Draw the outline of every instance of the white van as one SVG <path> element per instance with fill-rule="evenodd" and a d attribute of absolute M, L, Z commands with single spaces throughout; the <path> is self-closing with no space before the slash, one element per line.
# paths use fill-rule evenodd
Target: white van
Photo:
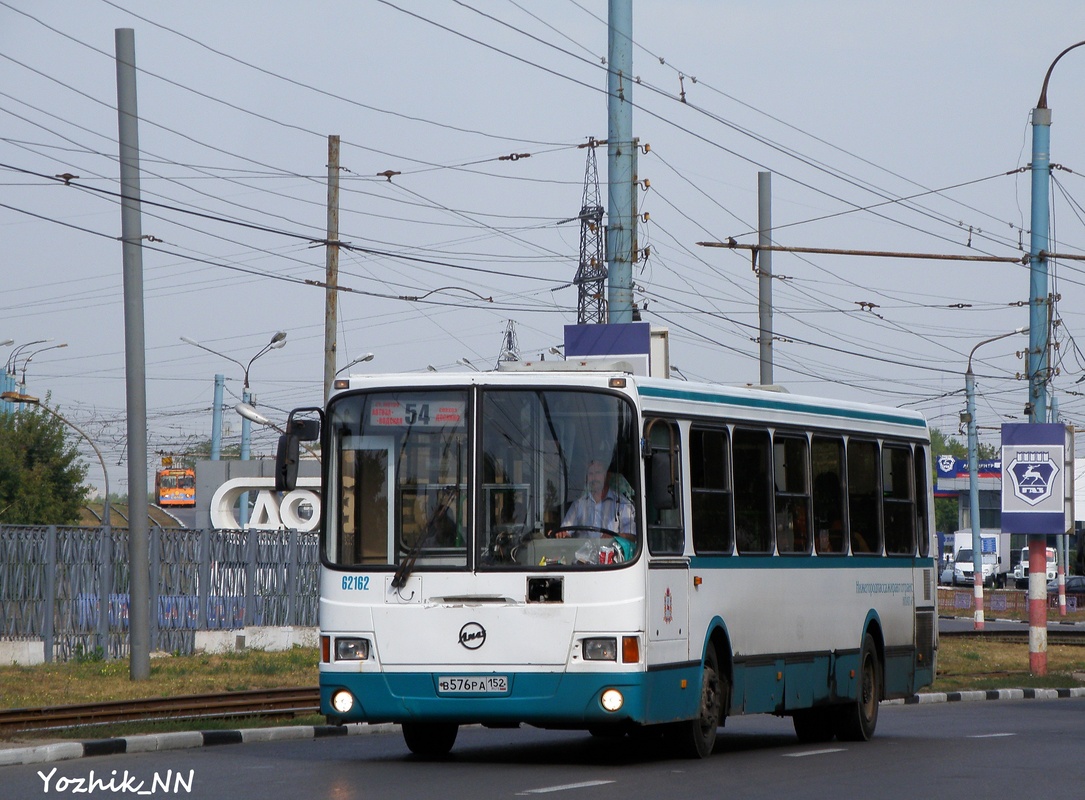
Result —
<path fill-rule="evenodd" d="M 1017 588 L 1027 588 L 1029 573 L 1029 547 L 1023 547 L 1021 553 L 1021 559 L 1014 568 L 1014 577 Z M 1046 568 L 1046 580 L 1048 581 L 1056 579 L 1057 569 L 1057 558 L 1056 549 L 1052 547 L 1046 547 L 1046 554 L 1047 561 Z"/>

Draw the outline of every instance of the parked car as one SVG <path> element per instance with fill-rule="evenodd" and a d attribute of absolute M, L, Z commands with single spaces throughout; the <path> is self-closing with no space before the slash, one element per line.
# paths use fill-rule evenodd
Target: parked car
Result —
<path fill-rule="evenodd" d="M 1085 575 L 1065 576 L 1065 594 L 1085 595 Z M 1047 582 L 1047 590 L 1049 594 L 1054 594 L 1058 592 L 1058 588 L 1057 579 Z"/>

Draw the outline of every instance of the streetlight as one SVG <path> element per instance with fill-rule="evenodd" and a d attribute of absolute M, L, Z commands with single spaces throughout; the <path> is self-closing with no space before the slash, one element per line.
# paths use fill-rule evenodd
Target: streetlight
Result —
<path fill-rule="evenodd" d="M 68 343 L 62 343 L 54 345 L 36 350 L 30 353 L 23 362 L 21 373 L 21 378 L 19 388 L 20 393 L 25 392 L 26 386 L 26 371 L 28 365 L 35 355 L 42 352 L 53 349 L 66 348 Z"/>
<path fill-rule="evenodd" d="M 242 368 L 244 378 L 243 385 L 242 402 L 246 404 L 251 403 L 251 396 L 249 390 L 249 373 L 253 363 L 259 358 L 274 349 L 279 349 L 285 346 L 287 333 L 283 331 L 277 331 L 272 337 L 249 361 L 247 365 L 232 357 L 212 349 L 186 336 L 180 337 L 182 341 L 233 362 Z M 251 422 L 247 417 L 243 417 L 242 428 L 240 460 L 245 461 L 250 459 Z M 247 493 L 241 497 L 240 520 L 243 527 L 247 521 L 248 511 L 248 497 Z M 214 414 L 221 414 L 221 408 L 216 408 Z"/>
<path fill-rule="evenodd" d="M 1047 418 L 1047 389 L 1050 341 L 1050 307 L 1048 293 L 1049 224 L 1050 144 L 1051 111 L 1047 101 L 1048 86 L 1055 66 L 1071 50 L 1085 45 L 1084 40 L 1066 48 L 1055 58 L 1046 72 L 1038 102 L 1031 115 L 1032 138 L 1029 270 L 1030 276 L 1030 339 L 1027 365 L 1029 393 L 1026 411 L 1031 423 L 1044 423 Z"/>
<path fill-rule="evenodd" d="M 688 381 L 688 378 L 684 374 L 680 368 L 672 364 L 669 367 L 670 371 L 674 373 L 684 381 Z"/>
<path fill-rule="evenodd" d="M 465 366 L 476 372 L 481 372 L 481 370 L 467 359 L 466 357 L 458 359 L 457 363 L 463 366 Z"/>
<path fill-rule="evenodd" d="M 42 339 L 24 343 L 14 348 L 12 352 L 10 353 L 6 363 L 5 371 L 11 375 L 15 374 L 17 359 L 23 350 L 34 345 L 46 343 L 52 341 L 52 339 Z M 14 340 L 8 340 L 9 345 Z"/>
<path fill-rule="evenodd" d="M 181 336 L 180 340 L 184 342 L 226 359 L 236 364 L 242 368 L 244 378 L 243 387 L 246 391 L 249 387 L 249 372 L 253 362 L 271 350 L 283 348 L 288 333 L 280 331 L 274 334 L 269 343 L 256 353 L 249 361 L 247 365 L 230 356 L 210 348 L 186 336 Z"/>
<path fill-rule="evenodd" d="M 0 392 L 4 392 L 8 391 L 15 392 L 19 389 L 16 379 L 16 368 L 17 360 L 22 351 L 31 346 L 51 341 L 51 339 L 43 339 L 24 343 L 14 348 L 10 354 L 6 362 L 2 383 L 0 383 Z M 4 406 L 4 412 L 9 413 L 13 410 L 10 404 Z M 9 339 L 4 344 L 13 344 L 15 340 Z"/>
<path fill-rule="evenodd" d="M 108 472 L 101 452 L 96 444 L 87 433 L 53 409 L 41 403 L 39 398 L 19 392 L 6 391 L 1 394 L 0 398 L 9 402 L 33 405 L 43 409 L 60 421 L 73 429 L 89 443 L 98 458 L 103 474 L 105 497 L 103 512 L 103 526 L 108 530 L 111 524 L 110 511 L 110 496 Z"/>
<path fill-rule="evenodd" d="M 982 550 L 978 494 L 978 452 L 977 429 L 975 406 L 975 381 L 972 366 L 972 359 L 977 349 L 982 346 L 1011 336 L 1028 332 L 1028 327 L 1019 327 L 1013 331 L 985 339 L 975 345 L 969 355 L 966 373 L 966 412 L 964 416 L 967 423 L 968 442 L 970 516 L 972 535 L 973 567 L 973 580 L 976 609 L 974 615 L 974 630 L 984 630 Z"/>
<path fill-rule="evenodd" d="M 335 375 L 338 375 L 344 371 L 357 364 L 371 361 L 375 358 L 374 353 L 371 352 L 354 359 L 343 367 L 336 371 Z"/>
<path fill-rule="evenodd" d="M 1047 418 L 1047 382 L 1049 378 L 1049 364 L 1051 304 L 1049 294 L 1049 245 L 1050 212 L 1048 195 L 1052 165 L 1050 159 L 1050 131 L 1052 116 L 1047 101 L 1047 90 L 1055 65 L 1071 50 L 1085 45 L 1085 41 L 1080 41 L 1066 48 L 1056 57 L 1047 70 L 1037 104 L 1031 115 L 1032 137 L 1029 269 L 1030 281 L 1030 337 L 1027 366 L 1029 393 L 1025 409 L 1031 423 L 1044 423 Z M 1046 537 L 1029 532 L 1028 538 L 1030 573 L 1028 596 L 1030 626 L 1029 645 L 1030 670 L 1036 675 L 1047 675 L 1046 592 L 1037 569 L 1043 570 L 1046 562 Z"/>

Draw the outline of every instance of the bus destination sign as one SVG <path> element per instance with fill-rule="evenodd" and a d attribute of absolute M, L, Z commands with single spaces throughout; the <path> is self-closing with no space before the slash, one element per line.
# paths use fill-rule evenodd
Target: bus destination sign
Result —
<path fill-rule="evenodd" d="M 439 397 L 416 401 L 384 400 L 375 400 L 370 404 L 368 424 L 377 428 L 398 427 L 406 427 L 459 428 L 465 425 L 466 402 L 462 400 L 444 400 Z"/>

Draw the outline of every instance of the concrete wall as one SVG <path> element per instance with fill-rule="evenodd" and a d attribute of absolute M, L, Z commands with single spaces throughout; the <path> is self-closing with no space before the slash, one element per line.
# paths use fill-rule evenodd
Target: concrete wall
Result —
<path fill-rule="evenodd" d="M 0 665 L 6 666 L 11 665 L 30 666 L 45 663 L 44 652 L 44 642 L 40 640 L 22 640 L 18 641 L 0 641 Z"/>
<path fill-rule="evenodd" d="M 261 627 L 254 626 L 240 629 L 215 631 L 195 631 L 195 652 L 219 653 L 232 652 L 250 649 L 276 652 L 290 649 L 295 646 L 316 647 L 318 643 L 318 630 L 312 627 Z M 45 663 L 43 640 L 20 640 L 16 641 L 0 641 L 0 665 L 32 666 Z"/>
<path fill-rule="evenodd" d="M 318 643 L 318 633 L 316 628 L 286 627 L 259 627 L 254 626 L 241 629 L 216 631 L 196 631 L 195 636 L 195 652 L 220 653 L 252 649 L 270 651 L 290 650 L 293 646 L 316 647 Z"/>

